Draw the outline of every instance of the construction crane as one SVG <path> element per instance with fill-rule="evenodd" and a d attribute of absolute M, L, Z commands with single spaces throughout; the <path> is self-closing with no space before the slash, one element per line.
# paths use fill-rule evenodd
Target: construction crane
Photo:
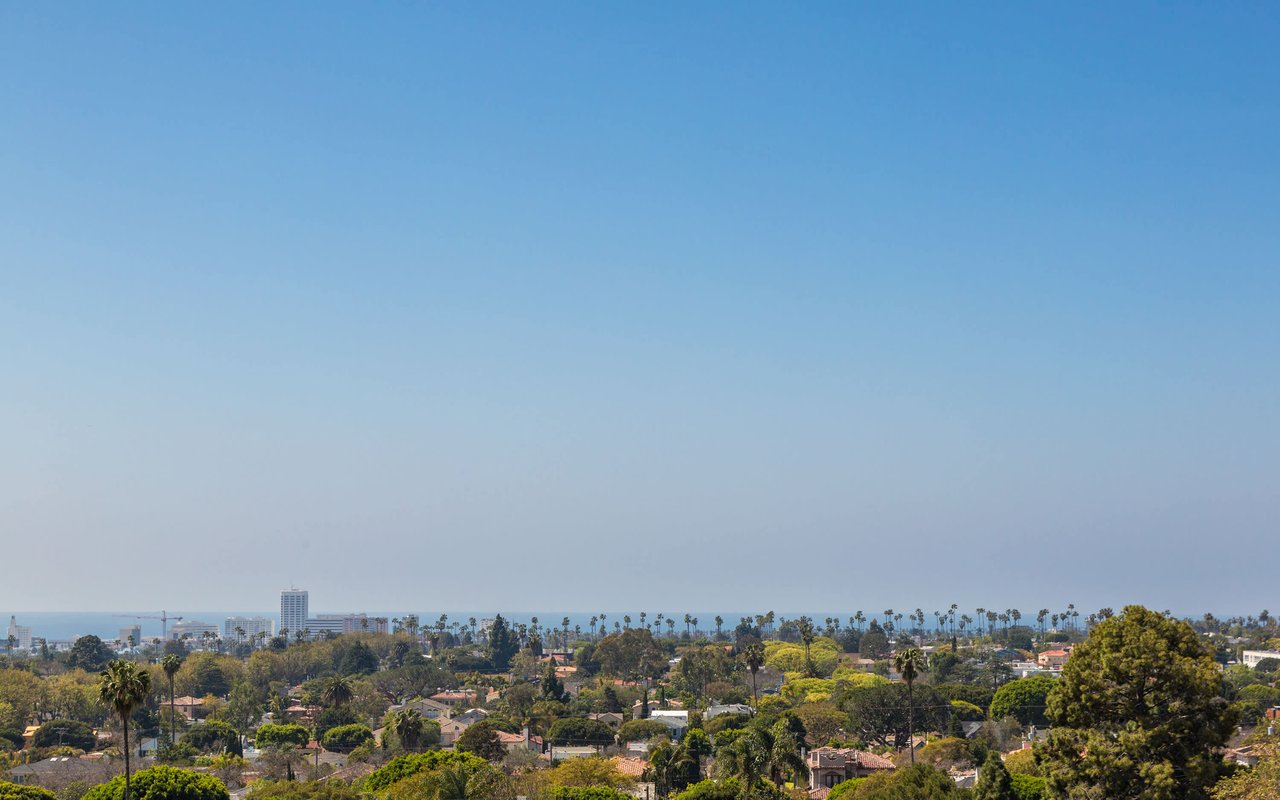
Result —
<path fill-rule="evenodd" d="M 148 615 L 115 614 L 114 617 L 120 617 L 138 619 L 150 619 L 154 620 L 159 619 L 162 623 L 162 639 L 167 639 L 167 623 L 170 619 L 180 622 L 185 618 L 181 616 L 169 617 L 166 611 L 162 610 L 160 616 Z"/>

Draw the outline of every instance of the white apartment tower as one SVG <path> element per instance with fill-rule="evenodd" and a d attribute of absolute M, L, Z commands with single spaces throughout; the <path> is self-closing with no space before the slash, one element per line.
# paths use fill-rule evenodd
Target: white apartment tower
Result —
<path fill-rule="evenodd" d="M 11 617 L 7 631 L 7 639 L 12 641 L 12 646 L 20 650 L 30 650 L 32 646 L 32 630 L 30 626 L 22 626 L 17 624 L 16 617 L 12 616 Z"/>
<path fill-rule="evenodd" d="M 290 590 L 281 591 L 280 620 L 279 630 L 283 633 L 287 630 L 288 636 L 293 639 L 299 631 L 306 629 L 308 617 L 308 592 L 304 590 Z"/>

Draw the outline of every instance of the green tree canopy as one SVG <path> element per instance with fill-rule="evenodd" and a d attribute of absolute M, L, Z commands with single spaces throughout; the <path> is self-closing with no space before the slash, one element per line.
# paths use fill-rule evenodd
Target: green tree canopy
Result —
<path fill-rule="evenodd" d="M 550 789 L 546 794 L 547 800 L 633 800 L 633 796 L 614 788 L 601 786 L 583 787 L 558 786 Z"/>
<path fill-rule="evenodd" d="M 1227 742 L 1236 716 L 1223 695 L 1224 687 L 1210 648 L 1203 643 L 1190 625 L 1137 606 L 1128 606 L 1121 615 L 1102 620 L 1066 662 L 1060 684 L 1048 697 L 1048 717 L 1054 724 L 1049 740 L 1037 748 L 1037 756 L 1052 796 L 1073 800 L 1099 797 L 1147 800 L 1193 800 L 1207 796 L 1206 790 L 1218 777 L 1222 762 L 1217 750 Z"/>
<path fill-rule="evenodd" d="M 546 740 L 548 744 L 563 746 L 580 745 L 597 745 L 604 746 L 614 744 L 614 732 L 608 725 L 597 720 L 577 717 L 557 719 L 547 731 Z"/>
<path fill-rule="evenodd" d="M 76 639 L 67 655 L 67 663 L 69 667 L 83 669 L 89 672 L 96 672 L 104 668 L 108 662 L 115 657 L 114 651 L 103 642 L 97 635 L 86 635 Z"/>
<path fill-rule="evenodd" d="M 946 773 L 924 764 L 916 764 L 890 772 L 881 773 L 854 782 L 851 788 L 838 796 L 843 800 L 950 800 L 959 796 L 959 791 L 952 780 Z"/>
<path fill-rule="evenodd" d="M 225 786 L 216 778 L 188 770 L 165 766 L 155 766 L 133 775 L 130 797 L 136 800 L 229 800 L 229 794 Z M 123 800 L 125 791 L 124 776 L 118 776 L 110 781 L 92 788 L 83 796 L 82 800 Z"/>
<path fill-rule="evenodd" d="M 470 753 L 490 761 L 500 760 L 505 756 L 506 750 L 499 737 L 496 728 L 482 720 L 471 725 L 460 735 L 455 743 L 455 749 L 461 752 Z"/>
<path fill-rule="evenodd" d="M 651 719 L 639 719 L 626 721 L 618 729 L 618 737 L 621 742 L 644 741 L 656 738 L 671 735 L 671 727 Z"/>
<path fill-rule="evenodd" d="M 235 755 L 242 755 L 242 749 L 240 745 L 240 736 L 237 730 L 227 723 L 215 720 L 209 720 L 193 727 L 182 737 L 181 741 L 190 746 L 197 752 L 205 754 L 218 754 L 224 752 L 228 752 Z"/>
<path fill-rule="evenodd" d="M 849 712 L 852 731 L 865 741 L 897 748 L 906 747 L 910 725 L 907 686 L 901 682 L 857 688 L 841 698 L 841 707 Z M 915 727 L 917 731 L 937 731 L 946 730 L 950 715 L 950 703 L 929 686 L 915 686 L 914 690 L 915 712 Z"/>
<path fill-rule="evenodd" d="M 96 744 L 96 737 L 92 728 L 84 723 L 67 719 L 55 719 L 41 725 L 34 734 L 33 743 L 38 747 L 45 747 L 66 746 L 86 751 L 92 750 Z"/>
<path fill-rule="evenodd" d="M 660 676 L 666 671 L 667 659 L 665 652 L 658 646 L 647 628 L 631 628 L 612 634 L 603 638 L 595 648 L 594 656 L 606 673 L 635 680 L 652 679 Z"/>
<path fill-rule="evenodd" d="M 259 780 L 251 784 L 246 796 L 250 800 L 361 800 L 361 792 L 354 786 L 335 780 L 298 781 L 276 780 Z"/>
<path fill-rule="evenodd" d="M 487 764 L 484 759 L 470 753 L 455 751 L 431 751 L 424 753 L 398 756 L 370 775 L 365 782 L 365 788 L 369 791 L 381 791 L 392 784 L 424 771 L 436 770 L 442 767 L 459 765 L 477 767 Z"/>
<path fill-rule="evenodd" d="M 322 742 L 325 749 L 336 752 L 349 753 L 357 747 L 374 739 L 373 731 L 367 726 L 359 723 L 333 727 L 324 734 Z"/>
<path fill-rule="evenodd" d="M 36 786 L 22 785 L 0 781 L 0 800 L 57 800 L 57 796 L 50 790 Z"/>
<path fill-rule="evenodd" d="M 1001 758 L 999 753 L 992 751 L 980 769 L 978 779 L 972 795 L 972 800 L 1018 800 L 1013 788 L 1012 779 Z"/>
<path fill-rule="evenodd" d="M 990 718 L 997 719 L 1012 717 L 1024 725 L 1045 726 L 1048 721 L 1046 717 L 1047 697 L 1057 684 L 1056 679 L 1043 675 L 1036 675 L 1013 680 L 1000 687 L 995 693 L 990 705 Z"/>
<path fill-rule="evenodd" d="M 295 724 L 264 724 L 258 728 L 255 734 L 255 745 L 258 749 L 277 748 L 291 745 L 300 747 L 306 745 L 310 739 L 310 732 L 306 727 Z"/>

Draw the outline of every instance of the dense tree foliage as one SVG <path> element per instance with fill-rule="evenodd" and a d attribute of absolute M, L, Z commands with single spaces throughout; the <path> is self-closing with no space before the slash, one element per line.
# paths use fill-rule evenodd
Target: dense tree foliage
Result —
<path fill-rule="evenodd" d="M 114 651 L 95 635 L 86 635 L 77 639 L 72 646 L 67 657 L 67 663 L 70 667 L 83 669 L 88 672 L 95 672 L 104 668 L 108 662 L 114 658 Z"/>
<path fill-rule="evenodd" d="M 379 791 L 397 782 L 424 771 L 431 771 L 450 766 L 480 766 L 486 764 L 485 760 L 470 753 L 447 751 L 432 751 L 424 753 L 398 756 L 374 772 L 365 780 L 365 788 L 370 791 Z"/>
<path fill-rule="evenodd" d="M 310 739 L 310 732 L 306 727 L 295 724 L 264 724 L 259 727 L 255 734 L 255 746 L 260 749 L 272 747 L 296 746 L 300 747 L 306 745 Z"/>
<path fill-rule="evenodd" d="M 156 766 L 139 772 L 133 776 L 130 796 L 136 800 L 229 800 L 229 794 L 226 788 L 218 779 L 192 771 L 165 766 Z M 81 800 L 122 800 L 125 796 L 125 776 L 119 776 L 88 791 Z"/>
<path fill-rule="evenodd" d="M 347 753 L 359 746 L 374 739 L 373 731 L 366 725 L 356 723 L 330 728 L 323 736 L 322 743 L 325 749 L 337 752 Z"/>
<path fill-rule="evenodd" d="M 1222 682 L 1210 648 L 1200 641 L 1191 626 L 1138 606 L 1127 606 L 1122 615 L 1101 621 L 1065 664 L 1060 684 L 1048 698 L 1048 715 L 1054 726 L 1049 741 L 1036 752 L 1052 795 L 1072 800 L 1099 797 L 1150 800 L 1194 800 L 1204 797 L 1222 768 L 1216 750 L 1226 743 L 1236 716 L 1223 696 Z"/>
<path fill-rule="evenodd" d="M 22 785 L 0 781 L 0 800 L 58 800 L 57 795 L 47 789 L 36 786 Z"/>
<path fill-rule="evenodd" d="M 1013 680 L 1000 687 L 995 693 L 991 702 L 989 714 L 992 719 L 1001 719 L 1005 717 L 1013 717 L 1026 726 L 1031 724 L 1042 726 L 1047 724 L 1046 712 L 1048 695 L 1058 683 L 1055 679 L 1044 675 L 1035 675 L 1029 677 Z"/>
<path fill-rule="evenodd" d="M 37 730 L 33 738 L 33 743 L 39 747 L 66 746 L 81 750 L 88 751 L 93 749 L 96 743 L 96 736 L 92 727 L 84 723 L 66 719 L 55 719 L 41 725 Z"/>

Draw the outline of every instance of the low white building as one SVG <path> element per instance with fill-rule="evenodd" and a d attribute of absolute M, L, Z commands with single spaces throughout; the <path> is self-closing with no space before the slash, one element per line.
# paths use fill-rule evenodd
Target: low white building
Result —
<path fill-rule="evenodd" d="M 261 616 L 248 617 L 242 616 L 232 616 L 225 619 L 223 625 L 223 638 L 233 641 L 253 641 L 260 634 L 264 634 L 268 637 L 274 636 L 275 630 L 275 623 L 273 619 Z"/>
<path fill-rule="evenodd" d="M 168 628 L 168 637 L 172 640 L 178 640 L 186 637 L 192 640 L 200 640 L 206 633 L 216 637 L 220 633 L 218 625 L 195 620 L 176 622 Z"/>
<path fill-rule="evenodd" d="M 1273 659 L 1280 660 L 1280 651 L 1268 650 L 1246 650 L 1242 652 L 1241 660 L 1244 665 L 1255 669 L 1259 662 L 1265 659 Z"/>

